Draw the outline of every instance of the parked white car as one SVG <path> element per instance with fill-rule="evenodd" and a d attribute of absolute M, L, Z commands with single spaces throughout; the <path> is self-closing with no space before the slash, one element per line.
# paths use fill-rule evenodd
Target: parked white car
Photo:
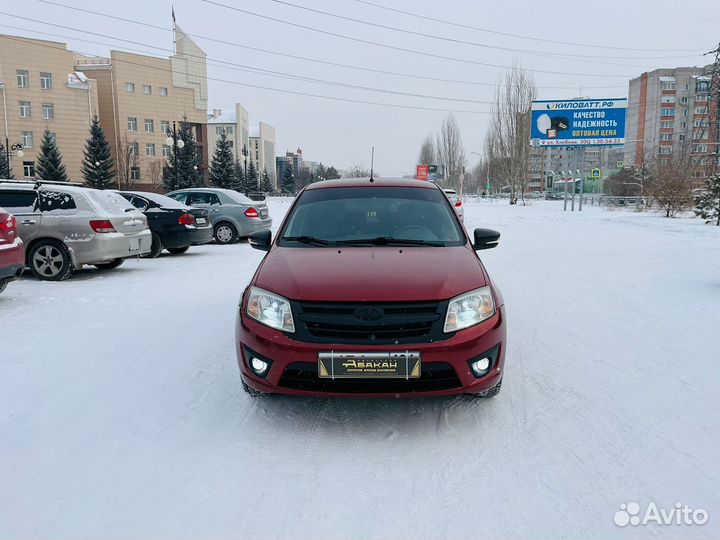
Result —
<path fill-rule="evenodd" d="M 78 186 L 56 183 L 1 181 L 0 186 L 0 205 L 16 216 L 19 227 L 19 235 L 26 247 L 26 264 L 39 279 L 55 281 L 65 279 L 75 270 L 89 264 L 105 269 L 114 268 L 122 264 L 125 258 L 138 256 L 149 252 L 151 247 L 151 234 L 144 215 L 116 192 L 91 189 Z"/>
<path fill-rule="evenodd" d="M 443 189 L 443 191 L 453 205 L 461 221 L 464 221 L 464 210 L 462 200 L 459 195 L 455 190 L 447 188 L 449 189 Z"/>

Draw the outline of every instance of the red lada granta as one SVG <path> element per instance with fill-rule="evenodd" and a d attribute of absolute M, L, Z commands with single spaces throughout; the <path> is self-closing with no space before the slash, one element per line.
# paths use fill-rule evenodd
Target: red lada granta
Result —
<path fill-rule="evenodd" d="M 471 240 L 444 192 L 431 182 L 401 179 L 347 179 L 312 183 L 300 193 L 289 210 L 273 243 L 269 230 L 251 234 L 250 245 L 267 253 L 241 297 L 236 327 L 237 358 L 244 388 L 251 394 L 270 393 L 322 396 L 404 397 L 467 394 L 488 398 L 499 392 L 503 376 L 506 332 L 504 301 L 475 252 L 497 246 L 500 233 L 487 229 L 476 229 Z"/>

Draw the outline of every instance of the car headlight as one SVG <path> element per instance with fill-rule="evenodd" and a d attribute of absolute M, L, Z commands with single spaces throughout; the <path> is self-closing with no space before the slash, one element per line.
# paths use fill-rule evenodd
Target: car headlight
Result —
<path fill-rule="evenodd" d="M 486 286 L 463 294 L 451 299 L 448 306 L 444 329 L 445 334 L 471 327 L 491 317 L 495 314 L 495 305 L 490 287 Z"/>
<path fill-rule="evenodd" d="M 285 332 L 294 333 L 295 327 L 290 304 L 288 300 L 278 295 L 257 287 L 251 287 L 248 297 L 246 312 L 248 316 L 265 325 Z"/>

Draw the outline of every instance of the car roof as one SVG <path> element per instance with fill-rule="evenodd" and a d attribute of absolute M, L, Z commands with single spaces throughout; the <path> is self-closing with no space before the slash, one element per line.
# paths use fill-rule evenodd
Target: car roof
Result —
<path fill-rule="evenodd" d="M 374 178 L 371 180 L 367 177 L 365 178 L 347 178 L 318 181 L 308 185 L 305 189 L 308 190 L 333 188 L 350 187 L 405 187 L 431 189 L 437 189 L 437 186 L 431 182 L 422 180 L 398 178 Z"/>
<path fill-rule="evenodd" d="M 173 190 L 171 193 L 184 192 L 233 192 L 233 190 L 208 186 L 209 187 L 180 188 L 182 189 Z"/>
<path fill-rule="evenodd" d="M 43 184 L 42 182 L 37 189 L 42 190 L 49 189 L 57 192 L 71 194 L 83 194 L 90 190 L 95 191 L 91 188 L 75 185 L 66 185 L 59 183 Z M 0 189 L 25 190 L 32 190 L 36 189 L 36 182 L 0 182 Z"/>

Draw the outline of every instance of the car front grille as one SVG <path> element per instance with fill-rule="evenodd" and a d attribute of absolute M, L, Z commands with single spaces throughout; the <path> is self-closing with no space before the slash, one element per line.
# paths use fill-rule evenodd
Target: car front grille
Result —
<path fill-rule="evenodd" d="M 411 343 L 439 341 L 451 336 L 442 332 L 443 319 L 448 302 L 380 303 L 330 303 L 294 302 L 293 307 L 297 330 L 295 334 L 288 336 L 301 341 L 328 343 L 364 343 L 368 344 Z M 374 315 L 369 317 L 358 316 L 363 310 Z"/>
<path fill-rule="evenodd" d="M 429 363 L 422 366 L 420 379 L 322 379 L 318 377 L 317 364 L 299 362 L 288 364 L 279 382 L 279 387 L 295 390 L 301 390 L 315 392 L 362 393 L 385 393 L 390 394 L 447 390 L 462 387 L 461 383 L 454 369 L 449 364 L 442 362 Z"/>

